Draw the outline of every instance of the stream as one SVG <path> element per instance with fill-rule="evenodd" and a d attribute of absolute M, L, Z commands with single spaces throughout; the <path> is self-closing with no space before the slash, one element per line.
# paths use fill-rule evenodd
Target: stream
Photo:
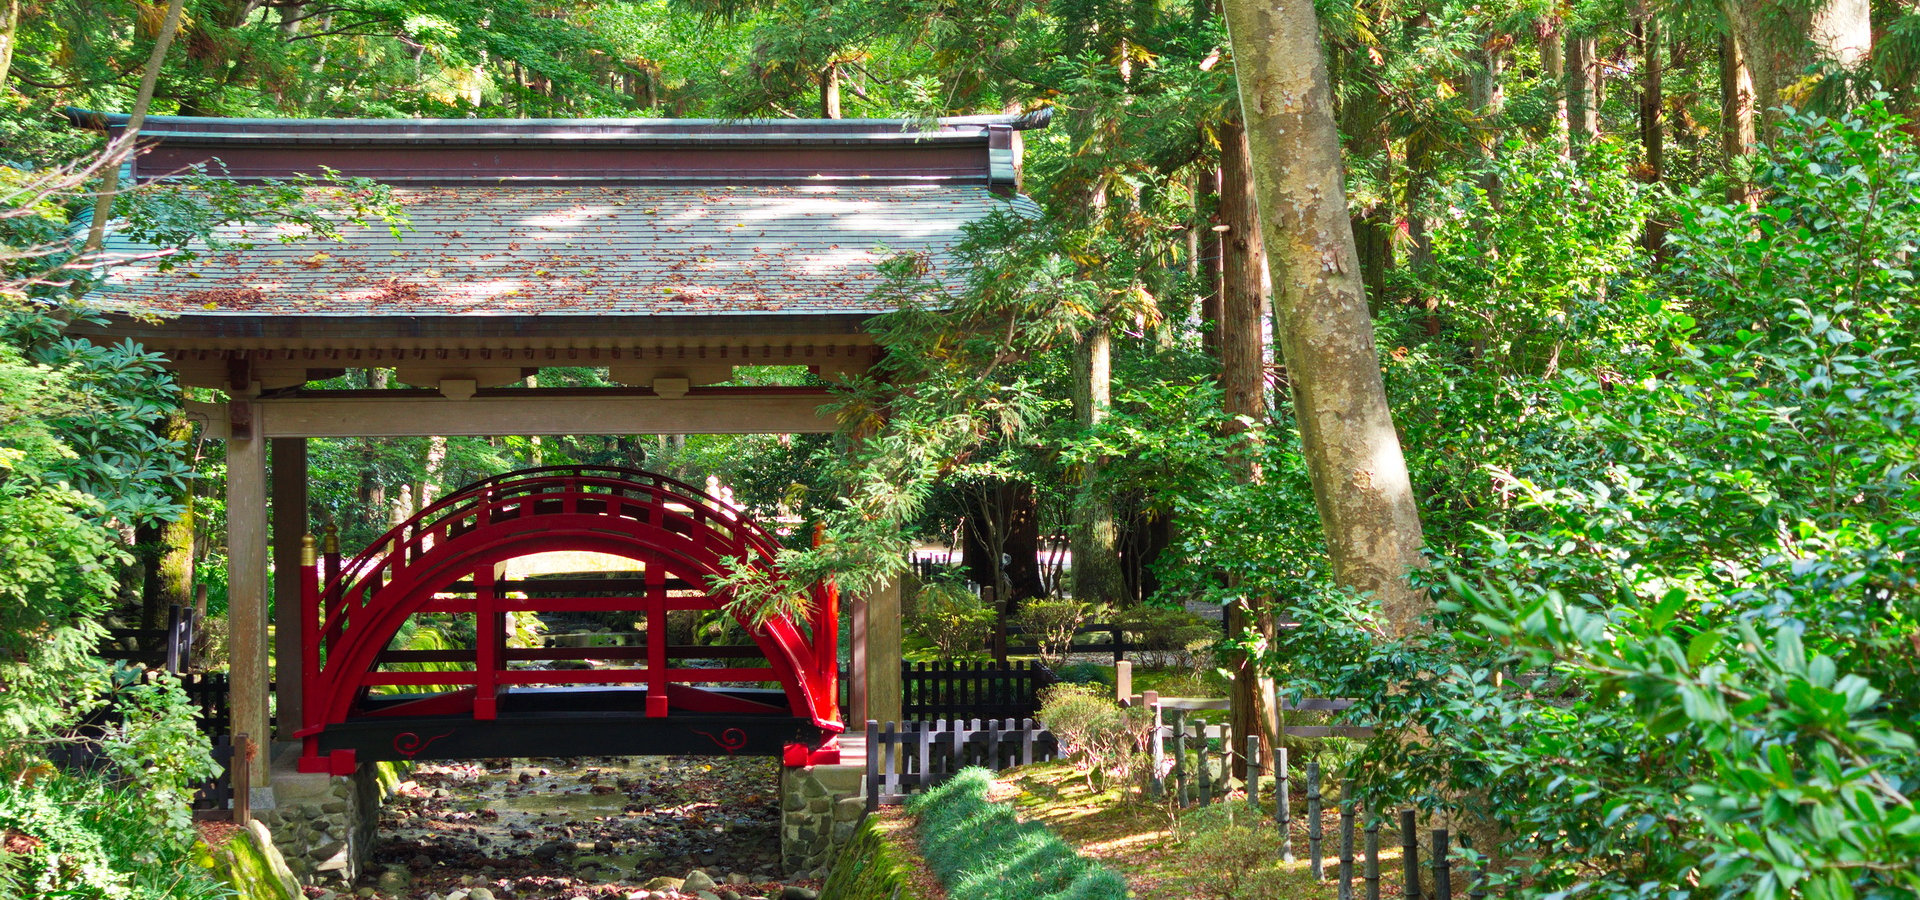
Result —
<path fill-rule="evenodd" d="M 505 760 L 417 765 L 382 811 L 379 842 L 356 896 L 392 900 L 605 900 L 741 900 L 748 897 L 811 900 L 819 884 L 779 878 L 779 764 L 771 758 L 630 757 L 616 758 Z"/>

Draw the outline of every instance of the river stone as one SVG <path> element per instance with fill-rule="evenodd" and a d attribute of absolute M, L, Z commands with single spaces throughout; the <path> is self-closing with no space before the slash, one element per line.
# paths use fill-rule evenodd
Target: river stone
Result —
<path fill-rule="evenodd" d="M 468 893 L 467 900 L 495 900 L 495 896 L 492 890 L 484 887 L 474 887 Z"/>
<path fill-rule="evenodd" d="M 375 887 L 379 892 L 389 894 L 397 894 L 407 886 L 411 880 L 410 874 L 406 869 L 398 867 L 392 867 L 382 871 L 376 880 Z"/>
<path fill-rule="evenodd" d="M 721 890 L 718 895 L 719 900 L 743 900 L 740 894 L 731 890 Z"/>
<path fill-rule="evenodd" d="M 818 900 L 818 891 L 798 886 L 785 886 L 779 896 L 779 900 Z"/>
<path fill-rule="evenodd" d="M 717 885 L 708 874 L 699 869 L 694 869 L 683 879 L 680 889 L 684 892 L 702 891 L 713 889 Z"/>
<path fill-rule="evenodd" d="M 834 817 L 836 821 L 851 821 L 859 819 L 864 813 L 866 809 L 866 799 L 859 797 L 849 797 L 842 799 L 835 804 L 834 811 Z"/>
<path fill-rule="evenodd" d="M 684 880 L 660 875 L 640 885 L 644 889 L 654 891 L 678 891 L 682 886 Z"/>
<path fill-rule="evenodd" d="M 720 900 L 720 896 L 709 890 L 701 890 L 695 892 L 694 896 L 702 900 Z"/>

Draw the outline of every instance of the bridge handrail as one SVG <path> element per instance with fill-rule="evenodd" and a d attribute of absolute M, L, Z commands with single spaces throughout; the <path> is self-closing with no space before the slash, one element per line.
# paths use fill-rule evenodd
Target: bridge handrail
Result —
<path fill-rule="evenodd" d="M 395 573 L 425 549 L 425 538 L 443 533 L 446 525 L 471 518 L 486 521 L 498 510 L 520 507 L 543 500 L 635 498 L 633 493 L 600 493 L 578 490 L 583 485 L 640 489 L 648 506 L 664 507 L 671 500 L 687 508 L 681 513 L 710 534 L 719 526 L 728 531 L 744 562 L 764 566 L 774 563 L 780 546 L 758 528 L 743 527 L 744 517 L 723 513 L 702 500 L 718 501 L 705 494 L 691 499 L 655 485 L 597 475 L 582 479 L 578 477 L 500 480 L 484 487 L 494 489 L 524 485 L 534 489 L 502 495 L 483 489 L 480 493 L 447 498 L 396 527 L 360 553 L 322 588 L 322 609 L 317 617 L 324 644 L 343 630 L 352 609 L 362 604 L 347 601 L 378 589 L 381 572 Z M 430 521 L 424 521 L 427 514 L 440 513 Z M 662 479 L 680 487 L 684 483 Z M 538 490 L 558 487 L 562 490 Z"/>

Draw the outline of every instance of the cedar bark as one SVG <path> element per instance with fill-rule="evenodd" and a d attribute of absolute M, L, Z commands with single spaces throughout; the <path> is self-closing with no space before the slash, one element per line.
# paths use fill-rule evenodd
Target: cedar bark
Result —
<path fill-rule="evenodd" d="M 1598 135 L 1599 127 L 1598 115 L 1600 100 L 1599 62 L 1596 58 L 1595 39 L 1590 35 L 1570 35 L 1566 38 L 1565 68 L 1570 154 L 1576 158 L 1583 156 L 1587 145 Z"/>
<path fill-rule="evenodd" d="M 1111 501 L 1097 489 L 1101 460 L 1091 458 L 1086 464 L 1076 505 L 1072 543 L 1074 597 L 1083 602 L 1121 603 L 1126 593 L 1125 579 L 1118 555 L 1118 531 Z M 1104 420 L 1110 408 L 1111 372 L 1111 336 L 1108 324 L 1101 318 L 1088 323 L 1076 347 L 1073 405 L 1078 426 L 1089 430 Z"/>
<path fill-rule="evenodd" d="M 1373 595 L 1381 604 L 1384 631 L 1398 635 L 1416 630 L 1432 601 L 1409 584 L 1406 574 L 1421 563 L 1422 529 L 1399 439 L 1388 408 L 1348 211 L 1338 134 L 1316 12 L 1306 0 L 1231 0 L 1226 5 L 1244 119 L 1250 137 L 1259 204 L 1283 328 L 1283 349 L 1305 456 L 1335 578 L 1341 585 Z"/>
<path fill-rule="evenodd" d="M 1262 481 L 1258 443 L 1238 420 L 1261 421 L 1266 418 L 1264 348 L 1263 314 L 1268 301 L 1260 263 L 1264 253 L 1247 132 L 1242 122 L 1230 119 L 1222 124 L 1221 219 L 1228 230 L 1222 233 L 1223 287 L 1219 326 L 1220 374 L 1224 411 L 1236 421 L 1231 427 L 1243 433 L 1230 461 L 1236 478 L 1245 484 Z M 1235 735 L 1261 734 L 1260 709 L 1272 709 L 1273 686 L 1244 653 L 1232 653 L 1226 661 L 1234 673 L 1230 716 Z M 1258 612 L 1268 606 L 1268 599 L 1243 596 L 1226 610 L 1228 632 L 1236 635 L 1251 625 L 1271 623 L 1271 616 L 1263 621 Z M 1245 779 L 1247 761 L 1241 752 L 1231 754 L 1234 777 Z M 1271 627 L 1262 630 L 1262 636 L 1272 641 Z"/>
<path fill-rule="evenodd" d="M 1830 62 L 1849 69 L 1863 64 L 1871 52 L 1873 41 L 1869 0 L 1827 0 L 1811 5 L 1793 0 L 1721 0 L 1721 9 L 1752 77 L 1756 108 L 1764 125 L 1769 128 L 1779 125 L 1782 105 L 1804 106 L 1803 73 L 1813 63 Z"/>
<path fill-rule="evenodd" d="M 1553 103 L 1552 119 L 1554 140 L 1561 155 L 1565 157 L 1569 152 L 1569 111 L 1566 78 L 1566 58 L 1562 17 L 1556 12 L 1542 19 L 1538 26 L 1538 47 L 1546 86 Z"/>
<path fill-rule="evenodd" d="M 1633 31 L 1641 56 L 1641 86 L 1638 106 L 1640 133 L 1646 169 L 1646 182 L 1660 185 L 1665 179 L 1665 128 L 1663 118 L 1664 93 L 1663 84 L 1664 69 L 1663 34 L 1659 21 L 1648 0 L 1640 0 L 1636 8 L 1636 20 Z M 1659 263 L 1664 264 L 1667 227 L 1656 214 L 1648 217 L 1642 237 L 1642 245 Z"/>
<path fill-rule="evenodd" d="M 1722 118 L 1721 147 L 1728 180 L 1728 199 L 1733 202 L 1750 202 L 1749 188 L 1739 174 L 1737 160 L 1751 151 L 1755 143 L 1754 94 L 1753 81 L 1738 40 L 1729 34 L 1720 39 L 1720 83 Z"/>

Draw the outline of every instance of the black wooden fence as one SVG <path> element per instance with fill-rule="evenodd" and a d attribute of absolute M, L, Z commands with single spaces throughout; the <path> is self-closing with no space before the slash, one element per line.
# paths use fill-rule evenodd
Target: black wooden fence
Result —
<path fill-rule="evenodd" d="M 945 782 L 962 768 L 977 766 L 995 770 L 1059 758 L 1059 745 L 1053 734 L 1030 719 L 1012 719 L 887 723 L 868 720 L 866 731 L 867 810 L 899 804 L 910 794 Z"/>
<path fill-rule="evenodd" d="M 195 631 L 195 617 L 191 608 L 175 605 L 169 607 L 166 623 L 162 628 L 108 628 L 106 637 L 95 649 L 96 656 L 109 661 L 122 661 L 178 674 L 185 671 L 190 660 Z"/>
<path fill-rule="evenodd" d="M 904 663 L 902 667 L 902 718 L 916 722 L 955 719 L 1019 719 L 1033 717 L 1038 711 L 1040 691 L 1058 681 L 1052 672 L 1038 663 L 1022 661 L 1010 663 Z"/>

